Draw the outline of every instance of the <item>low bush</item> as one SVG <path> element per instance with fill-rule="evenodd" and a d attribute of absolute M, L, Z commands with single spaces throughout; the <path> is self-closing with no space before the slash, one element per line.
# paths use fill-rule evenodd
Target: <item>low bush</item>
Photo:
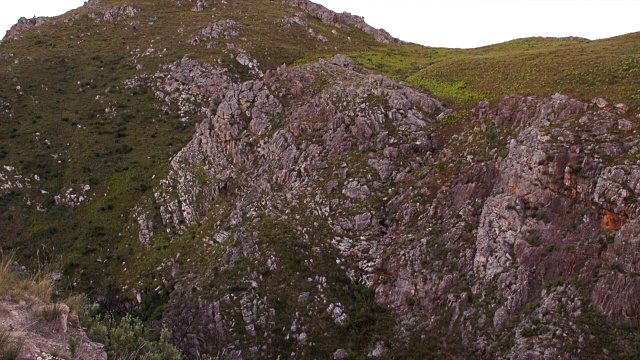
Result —
<path fill-rule="evenodd" d="M 84 323 L 88 329 L 87 334 L 94 341 L 104 344 L 109 358 L 121 360 L 130 359 L 153 360 L 179 360 L 183 359 L 182 353 L 174 346 L 170 343 L 171 337 L 171 332 L 166 328 L 162 330 L 158 341 L 152 341 L 147 338 L 148 332 L 141 320 L 129 314 L 121 318 L 117 318 L 108 314 L 105 315 L 99 314 L 99 306 L 94 305 Z"/>

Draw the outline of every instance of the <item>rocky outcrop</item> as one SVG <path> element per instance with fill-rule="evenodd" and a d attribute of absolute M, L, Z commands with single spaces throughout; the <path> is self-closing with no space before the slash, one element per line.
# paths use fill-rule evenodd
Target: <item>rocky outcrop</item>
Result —
<path fill-rule="evenodd" d="M 30 19 L 24 18 L 26 17 L 21 17 L 16 24 L 11 27 L 7 32 L 3 40 L 10 38 L 15 38 L 19 37 L 23 33 L 30 30 L 30 29 L 38 27 L 43 25 L 47 23 L 50 19 L 46 17 L 34 17 Z"/>
<path fill-rule="evenodd" d="M 201 41 L 215 39 L 230 39 L 239 36 L 239 32 L 237 30 L 241 25 L 232 20 L 221 20 L 211 24 L 201 31 L 201 34 L 190 41 L 193 45 L 200 43 Z"/>
<path fill-rule="evenodd" d="M 58 195 L 54 196 L 54 200 L 57 205 L 61 205 L 67 207 L 76 207 L 85 202 L 90 200 L 90 199 L 87 193 L 91 188 L 90 185 L 81 185 L 78 191 L 72 188 L 67 190 L 63 195 Z"/>
<path fill-rule="evenodd" d="M 313 244 L 332 244 L 349 279 L 375 289 L 375 300 L 400 312 L 438 320 L 443 312 L 449 314 L 449 326 L 477 354 L 517 358 L 571 358 L 588 347 L 576 339 L 571 352 L 552 335 L 561 331 L 578 340 L 598 329 L 571 325 L 595 309 L 617 321 L 635 321 L 637 256 L 632 250 L 635 237 L 635 165 L 606 165 L 603 144 L 614 139 L 611 130 L 617 128 L 618 113 L 560 95 L 547 98 L 507 97 L 494 109 L 483 103 L 466 120 L 470 127 L 457 138 L 446 140 L 433 133 L 440 126 L 434 118 L 444 109 L 438 101 L 383 77 L 364 73 L 349 58 L 339 56 L 304 67 L 283 67 L 266 73 L 263 80 L 228 84 L 206 94 L 218 105 L 215 112 L 201 108 L 209 117 L 199 125 L 192 141 L 172 161 L 172 171 L 161 194 L 165 226 L 182 228 L 220 218 L 210 245 L 227 249 L 219 266 L 227 270 L 247 261 L 256 262 L 278 274 L 284 256 L 258 240 L 265 237 L 262 217 L 290 223 Z M 230 351 L 246 348 L 233 320 L 233 309 L 247 301 L 262 304 L 243 322 L 251 336 L 267 337 L 266 330 L 275 320 L 270 296 L 256 297 L 267 281 L 251 269 L 241 279 L 255 289 L 231 296 L 222 292 L 198 300 L 197 306 L 184 306 L 190 296 L 182 290 L 173 293 L 171 302 L 179 311 L 166 313 L 165 322 L 186 339 L 179 325 L 180 314 L 190 313 L 191 323 L 202 329 L 215 319 L 217 339 L 225 339 Z M 298 351 L 304 355 L 307 342 L 315 341 L 313 325 L 307 322 L 304 333 L 297 333 Z M 345 324 L 352 315 L 335 298 L 327 311 Z M 182 347 L 207 352 L 217 349 L 187 339 Z M 214 205 L 223 198 L 235 200 L 225 211 Z M 322 233 L 306 233 L 314 224 L 329 224 Z M 479 162 L 473 160 L 484 150 L 493 158 Z M 500 135 L 491 140 L 483 134 L 491 127 Z M 637 141 L 629 135 L 623 149 L 631 149 Z M 194 332 L 195 338 L 209 338 L 205 330 Z M 506 351 L 497 347 L 512 340 L 515 344 Z M 458 167 L 458 177 L 446 175 L 451 167 Z M 199 72 L 202 66 L 193 62 L 189 71 Z M 328 85 L 316 82 L 319 78 L 332 79 Z M 372 354 L 381 352 L 376 344 L 370 345 Z M 472 163 L 459 168 L 461 160 Z M 305 298 L 321 295 L 311 291 Z M 220 236 L 223 222 L 228 229 Z M 234 239 L 238 247 L 227 247 Z"/>
<path fill-rule="evenodd" d="M 97 22 L 111 22 L 119 20 L 125 18 L 130 18 L 135 16 L 140 10 L 136 8 L 131 6 L 118 6 L 110 8 L 104 8 L 101 10 L 101 14 L 97 13 L 92 13 L 88 15 Z"/>
<path fill-rule="evenodd" d="M 311 15 L 320 19 L 327 24 L 340 26 L 341 25 L 351 26 L 361 30 L 373 36 L 378 41 L 384 43 L 403 43 L 399 39 L 392 37 L 388 32 L 383 29 L 377 29 L 367 24 L 362 17 L 345 13 L 336 13 L 319 4 L 306 0 L 283 0 L 284 3 L 301 8 Z"/>
<path fill-rule="evenodd" d="M 277 274 L 287 270 L 287 259 L 272 246 L 261 242 L 268 232 L 262 216 L 295 224 L 299 216 L 287 209 L 298 208 L 305 217 L 333 225 L 326 232 L 306 235 L 311 243 L 325 247 L 328 241 L 335 242 L 341 257 L 350 257 L 373 246 L 382 231 L 378 206 L 366 205 L 371 197 L 381 196 L 387 190 L 381 181 L 400 177 L 408 171 L 397 167 L 387 158 L 407 154 L 428 154 L 439 147 L 426 130 L 443 106 L 437 100 L 381 76 L 357 72 L 354 62 L 342 55 L 330 61 L 321 61 L 306 67 L 281 67 L 265 74 L 264 80 L 237 83 L 224 76 L 224 72 L 187 60 L 171 67 L 173 75 L 167 78 L 181 79 L 182 93 L 193 93 L 189 88 L 199 87 L 198 96 L 192 99 L 199 104 L 216 104 L 217 108 L 195 105 L 190 108 L 208 116 L 198 127 L 193 140 L 172 159 L 172 169 L 156 196 L 165 226 L 172 231 L 182 232 L 197 224 L 211 223 L 213 227 L 204 237 L 213 248 L 226 248 L 219 264 L 221 270 L 230 271 L 246 261 L 258 264 Z M 320 267 L 307 276 L 318 284 L 318 290 L 294 295 L 305 310 L 297 314 L 274 309 L 269 282 L 253 267 L 240 280 L 240 284 L 251 284 L 249 290 L 229 293 L 219 288 L 193 303 L 187 290 L 192 286 L 180 281 L 172 295 L 165 322 L 181 340 L 181 346 L 193 355 L 213 352 L 223 338 L 228 353 L 240 358 L 240 349 L 245 349 L 246 338 L 269 339 L 274 325 L 286 319 L 292 322 L 290 336 L 295 338 L 301 355 L 308 353 L 308 344 L 321 340 L 315 334 L 321 323 L 311 320 L 318 312 L 330 314 L 332 323 L 345 326 L 354 311 L 329 292 L 333 285 Z M 346 271 L 353 281 L 371 284 L 374 262 L 362 261 L 360 266 Z M 367 155 L 360 160 L 342 165 L 335 161 L 361 152 Z M 224 198 L 234 199 L 232 207 L 225 211 L 215 205 Z M 178 325 L 186 316 L 192 325 L 190 332 Z M 364 174 L 372 166 L 379 169 L 380 178 Z M 270 356 L 272 348 L 258 349 L 255 356 Z M 210 81 L 195 75 L 205 73 L 219 77 Z M 381 347 L 373 343 L 367 352 L 381 353 Z M 245 311 L 243 304 L 254 304 L 250 314 Z M 338 209 L 352 209 L 354 215 L 348 216 Z M 173 94 L 160 96 L 173 104 Z M 206 331 L 213 321 L 216 329 L 214 333 Z M 357 233 L 368 238 L 355 243 Z M 327 84 L 318 83 L 319 78 L 332 80 Z M 214 226 L 212 219 L 226 219 Z M 240 314 L 243 320 L 239 323 L 233 320 Z M 230 289 L 245 288 L 235 283 Z M 199 85 L 202 81 L 209 83 L 205 88 Z M 328 175 L 329 182 L 319 181 Z M 166 82 L 160 86 L 169 90 Z M 309 195 L 316 200 L 307 202 Z M 207 339 L 203 344 L 197 338 Z"/>

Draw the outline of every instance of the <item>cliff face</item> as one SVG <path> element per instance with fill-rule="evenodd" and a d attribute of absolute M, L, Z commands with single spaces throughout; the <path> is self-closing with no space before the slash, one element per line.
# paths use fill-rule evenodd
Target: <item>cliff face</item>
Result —
<path fill-rule="evenodd" d="M 627 105 L 574 99 L 567 96 L 509 96 L 496 103 L 481 102 L 473 108 L 452 110 L 428 94 L 364 68 L 343 53 L 403 48 L 388 33 L 368 27 L 360 18 L 332 12 L 308 1 L 170 1 L 157 2 L 94 2 L 42 27 L 43 36 L 27 31 L 3 43 L 0 58 L 7 81 L 0 94 L 4 135 L 0 149 L 1 221 L 10 230 L 0 237 L 3 247 L 22 247 L 26 259 L 34 244 L 69 248 L 65 271 L 71 286 L 93 289 L 92 296 L 114 310 L 139 312 L 153 325 L 171 328 L 175 341 L 189 357 L 274 358 L 358 357 L 409 358 L 435 357 L 537 359 L 635 356 L 637 349 L 639 211 L 635 192 L 640 191 L 636 118 Z M 48 41 L 50 53 L 21 53 L 20 41 Z M 51 79 L 32 74 L 34 65 L 51 74 Z M 116 33 L 118 46 L 104 47 Z"/>
<path fill-rule="evenodd" d="M 339 346 L 340 340 L 321 335 L 319 314 L 339 326 L 353 315 L 339 305 L 346 300 L 325 294 L 337 286 L 318 257 L 332 257 L 352 282 L 375 290 L 375 300 L 415 321 L 426 318 L 447 329 L 482 356 L 570 358 L 594 351 L 598 328 L 586 320 L 597 312 L 624 323 L 635 323 L 637 311 L 634 244 L 637 234 L 635 192 L 637 178 L 635 124 L 618 108 L 581 102 L 559 94 L 548 98 L 508 97 L 495 107 L 482 103 L 457 124 L 451 124 L 439 101 L 362 69 L 341 55 L 329 61 L 266 72 L 263 81 L 252 81 L 204 94 L 220 100 L 216 113 L 199 125 L 193 140 L 172 159 L 172 169 L 157 196 L 164 225 L 180 233 L 197 224 L 211 223 L 197 235 L 218 261 L 199 276 L 177 284 L 163 321 L 181 335 L 183 347 L 196 353 L 216 351 L 222 338 L 227 350 L 239 357 L 248 346 L 255 356 L 275 355 L 248 345 L 257 339 L 271 344 L 274 332 L 283 331 L 295 352 L 304 357 L 316 346 Z M 201 71 L 201 65 L 185 59 L 171 67 L 172 77 L 194 78 L 187 74 Z M 291 254 L 278 243 L 285 238 L 290 246 L 303 248 L 291 264 Z M 274 291 L 273 277 L 286 280 L 286 291 Z M 197 278 L 220 284 L 212 289 Z M 449 139 L 442 135 L 454 128 L 456 135 Z M 190 326 L 179 333 L 186 315 Z M 321 282 L 315 290 L 307 289 L 316 281 Z M 281 302 L 288 304 L 283 310 L 274 307 Z M 180 92 L 194 84 L 182 83 Z M 234 273 L 233 283 L 223 279 Z"/>
<path fill-rule="evenodd" d="M 381 240 L 390 225 L 385 207 L 395 179 L 406 178 L 411 171 L 409 164 L 398 161 L 402 157 L 424 156 L 438 147 L 427 131 L 442 107 L 437 100 L 378 75 L 366 73 L 343 55 L 332 59 L 303 67 L 283 67 L 267 72 L 261 80 L 227 84 L 199 92 L 205 103 L 218 102 L 217 111 L 198 125 L 193 140 L 172 159 L 170 172 L 155 195 L 165 227 L 179 233 L 201 223 L 196 236 L 203 244 L 203 253 L 190 261 L 199 264 L 212 261 L 215 265 L 196 270 L 188 266 L 179 272 L 197 276 L 186 282 L 178 281 L 163 321 L 172 328 L 184 347 L 195 356 L 200 352 L 213 353 L 222 346 L 238 358 L 249 348 L 254 356 L 274 356 L 283 348 L 252 346 L 256 341 L 267 344 L 285 340 L 286 346 L 303 357 L 348 347 L 366 354 L 370 339 L 389 337 L 393 324 L 370 309 L 356 309 L 360 302 L 351 298 L 356 291 L 364 292 L 361 301 L 374 302 L 373 294 L 357 288 L 356 283 L 373 289 L 377 280 L 374 274 L 378 260 L 370 255 L 381 255 Z M 171 74 L 158 92 L 165 100 L 172 101 L 202 80 L 192 83 L 184 79 L 197 79 L 191 74 L 207 72 L 204 65 L 188 60 L 183 60 L 168 68 Z M 371 338 L 359 344 L 338 336 L 343 326 L 354 332 L 369 331 Z M 349 324 L 362 310 L 371 312 L 371 323 Z M 175 86 L 174 79 L 182 79 L 180 86 Z M 184 107 L 201 108 L 196 103 Z M 190 327 L 179 326 L 186 321 Z"/>

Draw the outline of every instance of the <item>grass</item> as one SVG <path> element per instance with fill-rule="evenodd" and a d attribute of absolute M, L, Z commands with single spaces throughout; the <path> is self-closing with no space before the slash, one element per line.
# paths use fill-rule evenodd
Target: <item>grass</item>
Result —
<path fill-rule="evenodd" d="M 89 327 L 89 333 L 94 341 L 100 341 L 107 345 L 107 349 L 112 358 L 125 359 L 140 358 L 150 360 L 174 359 L 178 360 L 183 358 L 181 353 L 169 343 L 171 336 L 167 329 L 161 332 L 159 341 L 151 341 L 147 339 L 148 332 L 141 320 L 130 316 L 119 319 L 109 315 L 105 317 L 96 313 L 86 312 L 86 294 L 77 294 L 66 299 L 61 303 L 51 303 L 51 290 L 53 286 L 50 280 L 48 286 L 43 286 L 44 279 L 51 279 L 50 273 L 40 271 L 35 275 L 25 275 L 17 274 L 13 268 L 13 256 L 0 253 L 0 292 L 15 300 L 25 298 L 42 305 L 39 310 L 34 313 L 35 318 L 42 322 L 52 324 L 59 320 L 65 305 L 72 311 L 79 312 Z M 13 341 L 8 333 L 0 331 L 0 360 L 17 360 L 23 344 Z M 69 337 L 68 342 L 69 352 L 73 358 L 77 358 L 82 339 Z M 42 287 L 48 290 L 42 293 Z"/>
<path fill-rule="evenodd" d="M 5 293 L 9 287 L 15 283 L 16 279 L 15 273 L 12 270 L 12 262 L 13 256 L 12 254 L 6 255 L 2 254 L 0 257 L 0 293 Z"/>
<path fill-rule="evenodd" d="M 427 91 L 437 98 L 453 100 L 457 105 L 475 105 L 479 102 L 488 99 L 489 96 L 471 88 L 469 84 L 464 81 L 451 81 L 425 77 L 419 74 L 416 74 L 406 79 L 408 80 L 406 81 L 415 86 L 423 89 Z"/>
<path fill-rule="evenodd" d="M 76 359 L 78 355 L 79 346 L 81 345 L 82 339 L 82 338 L 69 337 L 68 342 L 68 346 L 69 352 L 71 355 L 72 359 Z"/>
<path fill-rule="evenodd" d="M 604 97 L 613 102 L 622 102 L 630 106 L 632 111 L 640 111 L 640 91 L 637 85 L 640 78 L 640 32 L 597 41 L 563 41 L 552 38 L 527 38 L 475 49 L 458 49 L 430 48 L 413 45 L 391 45 L 377 51 L 357 52 L 349 54 L 362 65 L 432 93 L 455 107 L 466 108 L 473 106 L 480 100 L 497 101 L 505 96 L 515 94 L 546 96 L 559 92 L 584 100 L 590 100 L 596 97 Z"/>
<path fill-rule="evenodd" d="M 53 304 L 48 306 L 43 307 L 41 310 L 36 313 L 36 317 L 46 322 L 51 323 L 59 319 L 63 312 L 63 308 L 61 304 L 57 304 Z"/>
<path fill-rule="evenodd" d="M 49 272 L 38 270 L 30 274 L 21 275 L 16 273 L 13 268 L 14 264 L 14 254 L 11 252 L 7 254 L 3 253 L 0 248 L 0 292 L 13 299 L 35 299 L 46 302 L 50 300 L 53 293 L 54 285 Z"/>
<path fill-rule="evenodd" d="M 0 360 L 15 360 L 17 359 L 22 348 L 21 344 L 13 342 L 11 339 L 10 335 L 4 332 L 0 332 Z"/>

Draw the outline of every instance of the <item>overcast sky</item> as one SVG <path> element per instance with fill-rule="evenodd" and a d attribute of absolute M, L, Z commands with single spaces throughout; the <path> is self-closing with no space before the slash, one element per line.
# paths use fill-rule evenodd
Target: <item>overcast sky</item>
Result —
<path fill-rule="evenodd" d="M 375 27 L 386 29 L 394 36 L 403 40 L 438 47 L 478 47 L 524 37 L 537 36 L 577 36 L 593 39 L 605 38 L 640 31 L 640 0 L 315 0 L 331 9 L 340 12 L 344 11 L 363 16 L 368 23 Z M 58 15 L 82 5 L 85 0 L 0 0 L 6 4 L 0 5 L 0 34 L 4 34 L 20 17 L 45 16 Z"/>

